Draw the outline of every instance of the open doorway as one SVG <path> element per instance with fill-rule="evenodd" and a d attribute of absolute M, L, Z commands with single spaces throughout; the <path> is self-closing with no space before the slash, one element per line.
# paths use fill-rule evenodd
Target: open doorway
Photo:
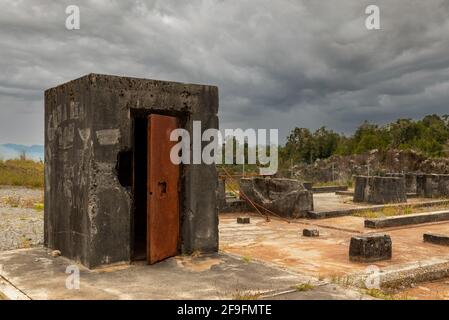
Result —
<path fill-rule="evenodd" d="M 146 260 L 150 265 L 177 254 L 179 250 L 180 236 L 180 182 L 181 170 L 180 165 L 174 164 L 170 158 L 171 148 L 178 142 L 170 141 L 170 133 L 179 127 L 179 118 L 171 115 L 153 114 L 144 114 L 133 117 L 134 130 L 133 141 L 133 168 L 133 182 L 134 208 L 132 234 L 132 260 Z"/>
<path fill-rule="evenodd" d="M 131 248 L 132 252 L 132 260 L 146 260 L 147 248 L 147 161 L 147 133 L 148 121 L 145 115 L 133 117 L 133 128 L 134 126 L 133 142 L 134 180 L 133 188 L 134 204 L 134 209 L 132 229 L 133 231 L 131 236 L 132 244 Z"/>

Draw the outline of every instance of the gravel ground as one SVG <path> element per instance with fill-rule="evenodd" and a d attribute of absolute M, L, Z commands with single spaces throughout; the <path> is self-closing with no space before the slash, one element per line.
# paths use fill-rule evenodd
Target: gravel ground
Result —
<path fill-rule="evenodd" d="M 22 248 L 26 248 L 43 244 L 43 236 L 44 216 L 43 211 L 34 209 L 34 204 L 43 202 L 43 191 L 38 189 L 31 189 L 16 187 L 6 187 L 2 186 L 0 189 L 0 251 Z"/>

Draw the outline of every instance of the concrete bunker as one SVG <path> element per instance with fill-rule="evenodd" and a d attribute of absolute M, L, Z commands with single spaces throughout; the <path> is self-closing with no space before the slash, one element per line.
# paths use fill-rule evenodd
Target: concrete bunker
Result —
<path fill-rule="evenodd" d="M 168 256 L 196 251 L 215 253 L 218 249 L 218 215 L 216 199 L 217 175 L 215 165 L 200 164 L 194 165 L 176 165 L 167 162 L 167 151 L 171 143 L 164 139 L 171 128 L 183 128 L 192 135 L 193 121 L 201 121 L 202 131 L 212 128 L 218 129 L 218 88 L 214 86 L 199 85 L 95 74 L 90 74 L 45 91 L 45 244 L 48 248 L 61 250 L 62 255 L 80 262 L 90 268 L 104 264 L 145 259 L 151 264 L 165 258 L 164 254 L 150 258 L 154 252 L 162 250 Z M 166 229 L 167 222 L 164 211 L 178 213 L 171 215 L 170 228 Z M 167 242 L 171 243 L 172 249 L 161 248 Z"/>

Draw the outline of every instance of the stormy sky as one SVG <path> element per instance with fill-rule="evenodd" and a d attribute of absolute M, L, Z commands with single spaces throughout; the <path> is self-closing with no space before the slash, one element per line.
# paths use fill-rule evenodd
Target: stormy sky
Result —
<path fill-rule="evenodd" d="M 88 1 L 0 0 L 0 143 L 43 144 L 43 90 L 91 72 L 216 85 L 220 87 L 220 116 L 222 128 L 279 128 L 282 141 L 295 126 L 315 129 L 323 125 L 340 132 L 350 133 L 363 120 L 385 123 L 399 117 L 418 118 L 430 113 L 449 114 L 449 0 L 338 0 L 202 0 L 180 1 L 170 0 L 152 1 L 94 0 Z M 365 8 L 371 4 L 379 5 L 381 12 L 381 30 L 374 31 L 365 29 Z M 65 28 L 65 8 L 69 5 L 79 5 L 81 12 L 81 29 L 70 31 Z"/>

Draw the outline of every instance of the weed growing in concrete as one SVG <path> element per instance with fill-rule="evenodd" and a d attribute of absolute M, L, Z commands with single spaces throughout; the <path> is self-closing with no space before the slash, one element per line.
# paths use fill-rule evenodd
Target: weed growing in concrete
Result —
<path fill-rule="evenodd" d="M 302 292 L 313 290 L 315 287 L 315 286 L 309 283 L 302 283 L 295 286 L 294 287 L 297 291 Z"/>
<path fill-rule="evenodd" d="M 365 291 L 367 295 L 371 296 L 378 299 L 385 300 L 398 300 L 395 296 L 389 293 L 383 291 L 379 289 L 369 289 Z"/>
<path fill-rule="evenodd" d="M 261 294 L 260 292 L 256 292 L 246 291 L 236 290 L 236 292 L 232 295 L 232 299 L 235 300 L 259 300 L 261 296 Z"/>

